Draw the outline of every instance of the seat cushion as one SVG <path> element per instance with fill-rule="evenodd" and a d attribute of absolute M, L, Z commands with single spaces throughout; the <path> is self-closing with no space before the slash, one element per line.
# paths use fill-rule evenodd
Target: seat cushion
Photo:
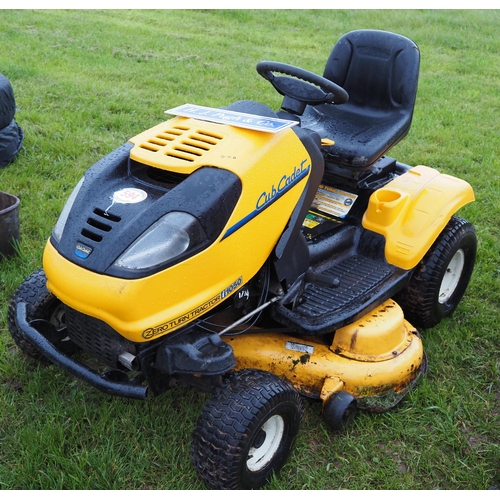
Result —
<path fill-rule="evenodd" d="M 377 112 L 372 110 L 361 113 L 353 106 L 344 105 L 340 106 L 333 106 L 326 105 L 315 107 L 308 106 L 301 120 L 302 127 L 310 128 L 316 132 L 323 138 L 327 138 L 336 142 L 332 146 L 322 147 L 326 161 L 357 170 L 367 169 L 391 148 L 405 137 L 411 126 L 411 116 L 401 110 L 390 113 Z"/>
<path fill-rule="evenodd" d="M 417 89 L 420 57 L 418 48 L 414 42 L 404 36 L 379 30 L 356 30 L 341 37 L 333 49 L 325 67 L 324 76 L 345 89 L 349 94 L 349 100 L 346 104 L 336 105 L 327 104 L 314 107 L 308 106 L 303 115 L 301 121 L 303 127 L 311 128 L 320 134 L 322 138 L 328 138 L 335 141 L 335 145 L 323 148 L 327 159 L 341 166 L 359 170 L 367 169 L 408 133 L 411 125 Z"/>

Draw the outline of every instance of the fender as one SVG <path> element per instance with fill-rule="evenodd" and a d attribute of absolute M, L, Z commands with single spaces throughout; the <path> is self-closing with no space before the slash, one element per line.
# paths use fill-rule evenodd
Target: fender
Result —
<path fill-rule="evenodd" d="M 424 166 L 416 166 L 372 194 L 370 198 L 368 207 L 363 217 L 362 224 L 364 228 L 383 235 L 386 239 L 385 256 L 388 263 L 407 270 L 414 268 L 424 256 L 454 213 L 466 204 L 475 200 L 472 187 L 465 181 L 439 172 L 432 168 Z"/>

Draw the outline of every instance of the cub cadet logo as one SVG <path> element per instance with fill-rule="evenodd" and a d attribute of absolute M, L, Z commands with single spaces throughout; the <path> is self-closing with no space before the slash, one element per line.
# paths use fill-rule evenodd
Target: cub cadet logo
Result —
<path fill-rule="evenodd" d="M 242 276 L 228 287 L 200 306 L 183 315 L 163 324 L 147 329 L 142 333 L 142 337 L 147 340 L 177 328 L 201 315 L 216 305 L 229 295 L 241 285 L 242 281 Z"/>
<path fill-rule="evenodd" d="M 277 184 L 277 188 L 274 183 L 269 191 L 264 191 L 258 198 L 254 210 L 230 227 L 223 236 L 221 241 L 233 234 L 259 215 L 276 201 L 295 185 L 308 175 L 311 165 L 304 166 L 308 159 L 304 159 L 300 164 L 300 168 L 294 166 L 293 171 L 290 175 L 283 175 Z"/>
<path fill-rule="evenodd" d="M 279 181 L 277 187 L 273 184 L 270 191 L 264 191 L 259 197 L 256 204 L 256 210 L 261 210 L 274 201 L 306 176 L 310 169 L 310 165 L 304 166 L 307 160 L 305 158 L 298 168 L 294 166 L 293 172 L 289 175 L 284 174 Z"/>

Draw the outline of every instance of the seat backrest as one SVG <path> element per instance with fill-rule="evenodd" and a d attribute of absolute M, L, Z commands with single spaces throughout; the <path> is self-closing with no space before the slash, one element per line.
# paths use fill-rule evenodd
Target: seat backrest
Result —
<path fill-rule="evenodd" d="M 344 88 L 349 94 L 348 108 L 359 108 L 390 112 L 396 108 L 412 114 L 416 97 L 420 59 L 419 49 L 413 41 L 401 35 L 389 32 L 376 30 L 356 30 L 348 33 L 341 37 L 334 47 L 327 62 L 323 76 Z"/>

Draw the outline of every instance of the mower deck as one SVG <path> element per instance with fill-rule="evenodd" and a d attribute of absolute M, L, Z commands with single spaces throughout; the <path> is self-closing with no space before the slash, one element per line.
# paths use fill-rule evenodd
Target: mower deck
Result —
<path fill-rule="evenodd" d="M 226 335 L 222 337 L 233 348 L 237 361 L 236 369 L 252 368 L 271 372 L 288 380 L 302 394 L 327 401 L 334 393 L 345 390 L 356 396 L 359 408 L 379 412 L 386 411 L 396 405 L 407 392 L 415 385 L 426 370 L 425 357 L 418 333 L 404 318 L 401 308 L 393 300 L 388 300 L 349 326 L 338 329 L 331 343 L 324 338 L 316 337 L 303 338 L 287 333 L 264 333 L 257 329 L 241 335 Z"/>

